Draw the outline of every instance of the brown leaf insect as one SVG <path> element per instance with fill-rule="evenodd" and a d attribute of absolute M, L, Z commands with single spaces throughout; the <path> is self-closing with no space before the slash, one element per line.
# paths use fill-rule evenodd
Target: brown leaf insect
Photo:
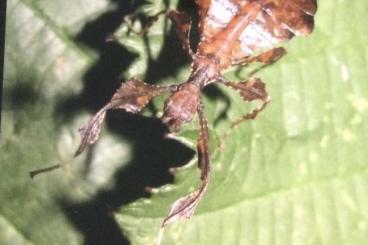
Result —
<path fill-rule="evenodd" d="M 247 65 L 253 62 L 260 62 L 265 66 L 273 63 L 281 58 L 286 52 L 284 48 L 277 46 L 295 36 L 306 36 L 312 32 L 314 25 L 314 15 L 317 9 L 316 0 L 195 0 L 198 7 L 200 41 L 195 53 L 191 48 L 189 38 L 192 23 L 190 18 L 186 13 L 173 10 L 164 11 L 159 13 L 167 16 L 173 23 L 182 46 L 191 59 L 191 72 L 186 82 L 169 86 L 154 86 L 134 78 L 126 80 L 112 97 L 110 101 L 91 118 L 80 130 L 82 137 L 81 143 L 76 153 L 77 156 L 89 145 L 95 143 L 99 136 L 102 122 L 107 111 L 111 109 L 121 109 L 131 113 L 138 113 L 150 102 L 153 97 L 166 93 L 170 94 L 164 105 L 164 112 L 161 120 L 173 131 L 178 131 L 183 123 L 189 123 L 197 113 L 200 126 L 197 146 L 198 154 L 198 162 L 201 173 L 202 184 L 198 189 L 174 202 L 169 213 L 162 223 L 162 227 L 181 218 L 191 218 L 197 206 L 207 189 L 210 179 L 211 166 L 210 162 L 209 135 L 201 95 L 201 90 L 208 85 L 214 83 L 219 83 L 236 90 L 244 101 L 260 100 L 263 104 L 233 123 L 236 124 L 247 119 L 254 119 L 270 100 L 264 84 L 260 78 L 252 78 L 239 82 L 229 81 L 223 77 L 222 73 L 231 66 L 240 65 Z"/>

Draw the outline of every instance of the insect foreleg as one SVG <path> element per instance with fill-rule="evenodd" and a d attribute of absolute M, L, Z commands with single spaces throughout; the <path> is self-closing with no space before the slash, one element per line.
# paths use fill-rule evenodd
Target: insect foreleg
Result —
<path fill-rule="evenodd" d="M 192 49 L 191 49 L 189 37 L 192 24 L 192 22 L 190 16 L 184 12 L 180 12 L 173 10 L 168 10 L 167 15 L 172 21 L 174 25 L 179 38 L 182 46 L 183 48 L 193 60 L 195 55 Z"/>
<path fill-rule="evenodd" d="M 83 152 L 87 146 L 96 142 L 99 137 L 101 129 L 101 125 L 105 117 L 107 111 L 111 109 L 121 109 L 135 114 L 140 112 L 150 101 L 154 97 L 160 95 L 165 92 L 173 92 L 177 90 L 177 85 L 165 86 L 154 86 L 135 79 L 130 79 L 120 85 L 121 86 L 115 93 L 109 102 L 102 108 L 82 127 L 79 130 L 82 136 L 82 139 L 78 149 L 75 154 L 76 156 Z M 38 174 L 54 170 L 60 167 L 60 163 L 56 165 L 36 170 L 30 172 L 30 177 L 32 178 Z"/>
<path fill-rule="evenodd" d="M 142 24 L 142 26 L 140 30 L 138 31 L 134 29 L 133 24 L 135 20 L 135 19 L 139 18 L 139 14 L 141 13 L 135 13 L 127 15 L 124 18 L 124 22 L 128 28 L 129 31 L 134 33 L 138 35 L 142 35 L 146 34 L 152 25 L 158 20 L 160 16 L 166 14 L 166 10 L 163 10 L 159 12 L 152 16 L 147 17 L 147 18 L 144 24 Z"/>

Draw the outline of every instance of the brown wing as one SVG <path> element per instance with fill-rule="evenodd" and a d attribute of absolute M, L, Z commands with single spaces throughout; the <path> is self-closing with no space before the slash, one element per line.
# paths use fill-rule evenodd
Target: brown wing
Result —
<path fill-rule="evenodd" d="M 274 23 L 278 23 L 286 28 L 290 31 L 297 36 L 305 36 L 309 34 L 313 29 L 314 24 L 313 17 L 317 9 L 317 5 L 316 0 L 263 0 L 259 1 L 262 6 L 264 11 L 274 20 Z"/>
<path fill-rule="evenodd" d="M 246 27 L 240 36 L 238 44 L 234 46 L 233 52 L 232 54 L 234 63 L 238 60 L 248 57 L 272 48 L 287 40 L 291 39 L 294 36 L 305 36 L 312 32 L 314 25 L 314 21 L 313 17 L 317 9 L 316 0 L 258 0 L 252 2 L 258 2 L 262 7 L 262 11 L 260 11 L 257 17 L 251 24 Z"/>
<path fill-rule="evenodd" d="M 198 6 L 199 12 L 199 26 L 202 40 L 208 40 L 215 36 L 218 32 L 224 29 L 233 17 L 237 15 L 240 9 L 240 2 L 243 0 L 195 0 Z"/>
<path fill-rule="evenodd" d="M 196 3 L 198 6 L 199 24 L 200 32 L 203 33 L 203 29 L 205 28 L 205 21 L 211 2 L 211 0 L 196 0 Z"/>
<path fill-rule="evenodd" d="M 317 8 L 316 0 L 196 0 L 199 11 L 201 40 L 210 42 L 211 39 L 221 35 L 233 18 L 237 16 L 242 6 L 255 3 L 261 5 L 262 9 L 255 20 L 246 27 L 240 36 L 237 43 L 233 46 L 232 54 L 234 61 L 242 58 L 254 55 L 265 50 L 270 49 L 287 40 L 291 39 L 294 35 L 299 36 L 307 36 L 313 29 L 314 24 L 313 17 Z"/>

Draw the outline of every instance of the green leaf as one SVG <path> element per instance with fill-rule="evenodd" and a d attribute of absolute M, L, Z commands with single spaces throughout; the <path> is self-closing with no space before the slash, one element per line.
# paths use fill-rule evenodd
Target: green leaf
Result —
<path fill-rule="evenodd" d="M 132 244 L 153 244 L 157 237 L 160 224 L 174 201 L 198 187 L 200 182 L 195 157 L 175 175 L 175 181 L 155 190 L 151 198 L 143 198 L 139 188 L 148 183 L 168 183 L 167 167 L 181 163 L 169 161 L 190 159 L 191 154 L 183 145 L 161 140 L 164 135 L 149 128 L 160 129 L 159 123 L 154 119 L 132 118 L 121 112 L 114 113 L 108 118 L 99 142 L 89 152 L 76 159 L 72 159 L 80 139 L 77 130 L 113 93 L 118 86 L 117 77 L 138 77 L 152 83 L 177 83 L 185 81 L 190 71 L 185 55 L 165 18 L 160 19 L 148 33 L 145 39 L 132 33 L 128 35 L 126 27 L 117 21 L 133 9 L 151 16 L 166 7 L 165 1 L 120 1 L 95 0 L 57 1 L 8 0 L 7 5 L 6 40 L 0 158 L 2 166 L 0 192 L 0 244 L 68 244 L 125 242 L 129 240 Z M 294 39 L 287 44 L 288 54 L 278 62 L 256 74 L 266 82 L 268 91 L 273 99 L 266 109 L 254 120 L 230 129 L 230 123 L 258 104 L 245 104 L 236 92 L 220 87 L 218 92 L 225 96 L 205 96 L 205 104 L 210 130 L 213 174 L 208 191 L 191 220 L 170 225 L 164 232 L 162 244 L 365 244 L 368 239 L 368 173 L 367 165 L 368 117 L 368 91 L 367 66 L 368 54 L 367 1 L 326 0 L 319 2 L 315 29 L 310 37 Z M 187 146 L 195 146 L 198 126 L 196 119 L 177 135 Z M 31 170 L 59 163 L 62 169 L 30 179 L 27 173 Z M 164 98 L 157 98 L 151 108 L 143 114 L 155 118 L 159 116 Z M 230 71 L 225 75 L 239 81 L 247 75 L 251 68 Z M 115 33 L 117 42 L 105 43 L 104 37 Z M 231 101 L 225 117 L 218 118 L 227 107 L 227 101 Z M 179 1 L 170 1 L 169 5 L 174 8 Z M 107 26 L 108 20 L 114 20 L 115 26 Z M 146 167 L 153 175 L 143 174 Z M 133 26 L 139 29 L 139 20 Z M 160 166 L 160 160 L 169 166 Z"/>

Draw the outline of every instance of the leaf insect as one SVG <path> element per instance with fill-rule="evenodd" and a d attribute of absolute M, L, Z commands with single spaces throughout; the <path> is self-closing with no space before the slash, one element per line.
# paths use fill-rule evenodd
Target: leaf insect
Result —
<path fill-rule="evenodd" d="M 260 78 L 252 77 L 244 81 L 236 82 L 227 80 L 222 74 L 229 67 L 237 65 L 247 65 L 253 62 L 260 62 L 264 66 L 274 63 L 286 54 L 286 50 L 278 45 L 296 36 L 306 36 L 312 32 L 314 25 L 314 18 L 317 8 L 317 0 L 195 0 L 198 7 L 200 40 L 196 52 L 192 50 L 189 40 L 189 35 L 192 23 L 190 18 L 186 13 L 173 10 L 164 11 L 160 13 L 166 15 L 174 24 L 182 46 L 191 59 L 191 72 L 186 82 L 167 86 L 154 86 L 137 79 L 132 78 L 125 81 L 112 97 L 110 101 L 91 118 L 80 130 L 82 137 L 81 143 L 75 155 L 82 153 L 88 145 L 95 143 L 99 137 L 101 126 L 107 111 L 113 109 L 121 109 L 134 114 L 138 113 L 150 102 L 153 97 L 167 93 L 171 95 L 165 100 L 162 122 L 168 126 L 171 131 L 178 131 L 183 123 L 189 123 L 197 113 L 199 120 L 199 133 L 197 145 L 199 167 L 201 172 L 201 185 L 198 189 L 174 202 L 169 213 L 162 223 L 162 228 L 171 223 L 181 218 L 191 218 L 197 206 L 207 189 L 210 180 L 211 164 L 208 129 L 201 94 L 201 90 L 209 84 L 218 83 L 236 90 L 244 101 L 260 100 L 262 105 L 241 117 L 234 125 L 248 119 L 254 119 L 260 111 L 262 111 L 270 100 L 264 84 Z"/>

